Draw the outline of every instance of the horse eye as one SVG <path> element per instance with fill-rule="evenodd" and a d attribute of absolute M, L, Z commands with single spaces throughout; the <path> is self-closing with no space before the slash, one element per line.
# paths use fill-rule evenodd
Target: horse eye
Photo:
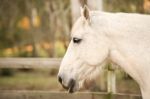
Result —
<path fill-rule="evenodd" d="M 80 43 L 82 39 L 77 38 L 73 38 L 73 42 L 76 43 Z"/>

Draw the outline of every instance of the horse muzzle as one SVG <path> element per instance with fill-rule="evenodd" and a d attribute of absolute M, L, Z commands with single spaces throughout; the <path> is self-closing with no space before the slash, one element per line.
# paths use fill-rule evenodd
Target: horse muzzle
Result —
<path fill-rule="evenodd" d="M 61 84 L 64 89 L 68 90 L 69 93 L 73 93 L 75 90 L 75 80 L 74 79 L 70 79 L 68 84 L 67 85 L 66 87 L 63 83 L 63 78 L 60 76 L 58 76 L 58 80 L 60 84 Z"/>

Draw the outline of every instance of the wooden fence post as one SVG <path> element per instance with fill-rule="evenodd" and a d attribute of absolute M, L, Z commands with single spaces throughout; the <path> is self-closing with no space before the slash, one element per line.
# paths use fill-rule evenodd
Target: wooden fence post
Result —
<path fill-rule="evenodd" d="M 113 93 L 116 93 L 116 77 L 115 70 L 112 65 L 113 64 L 109 64 L 108 66 L 107 77 L 107 92 L 115 94 Z"/>

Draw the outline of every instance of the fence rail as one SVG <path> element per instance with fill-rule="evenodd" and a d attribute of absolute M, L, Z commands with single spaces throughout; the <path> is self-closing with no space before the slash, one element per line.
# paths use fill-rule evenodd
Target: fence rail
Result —
<path fill-rule="evenodd" d="M 59 67 L 61 60 L 60 58 L 0 58 L 0 68 L 59 68 Z"/>
<path fill-rule="evenodd" d="M 140 95 L 130 94 L 111 94 L 107 93 L 93 92 L 94 93 L 90 92 L 83 92 L 72 94 L 68 94 L 64 92 L 57 92 L 41 91 L 9 91 L 3 92 L 5 91 L 1 92 L 0 93 L 0 99 L 142 99 Z"/>
<path fill-rule="evenodd" d="M 61 58 L 0 58 L 0 68 L 48 68 L 52 69 L 53 68 L 58 69 L 60 65 L 61 61 Z M 114 95 L 113 97 L 117 96 L 118 97 L 122 97 L 121 96 L 120 94 L 119 96 L 116 93 L 116 76 L 114 71 L 113 70 L 109 70 L 111 71 L 108 71 L 107 82 L 107 92 L 109 93 L 113 93 Z M 11 98 L 12 97 L 5 98 L 1 98 L 2 97 L 5 95 L 7 96 L 7 94 L 13 97 L 12 99 L 17 99 L 19 99 L 15 97 L 19 97 L 17 94 L 8 93 L 8 92 L 4 94 L 3 95 L 1 91 L 0 93 L 0 98 L 1 99 L 11 99 Z M 45 94 L 41 93 L 40 93 L 38 94 L 37 95 L 38 98 L 31 98 L 34 99 L 42 99 L 38 97 Z M 122 98 L 124 99 L 140 99 L 142 98 Z M 85 98 L 88 99 L 98 99 L 96 98 Z M 104 97 L 108 97 L 109 96 L 105 94 Z M 74 99 L 78 99 L 77 97 L 73 98 Z M 114 99 L 119 99 L 119 98 L 111 98 Z M 101 98 L 104 99 L 108 99 L 106 98 Z M 67 96 L 65 97 L 69 97 L 71 96 Z M 25 98 L 23 99 L 27 99 L 29 98 Z M 25 94 L 28 93 L 27 91 Z M 126 95 L 125 95 L 125 96 L 129 97 Z M 82 99 L 80 97 L 79 99 Z M 24 93 L 21 94 L 23 95 Z M 55 98 L 58 99 L 60 98 Z M 70 98 L 65 98 L 68 99 Z M 22 97 L 24 96 L 20 96 Z M 47 99 L 46 97 L 45 99 Z M 120 98 L 121 99 L 123 99 L 121 98 Z"/>

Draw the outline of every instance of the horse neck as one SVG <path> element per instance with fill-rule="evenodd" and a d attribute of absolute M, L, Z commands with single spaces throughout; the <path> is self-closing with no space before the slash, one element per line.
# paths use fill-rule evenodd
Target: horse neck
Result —
<path fill-rule="evenodd" d="M 149 41 L 150 36 L 150 31 L 146 31 L 149 32 L 149 33 L 144 32 L 143 30 L 141 27 L 143 27 L 144 23 L 144 22 L 139 24 L 142 24 L 134 28 L 134 25 L 137 23 L 133 23 L 133 24 L 126 22 L 129 25 L 125 24 L 125 20 L 118 19 L 122 17 L 117 17 L 117 19 L 112 14 L 111 20 L 109 19 L 106 21 L 109 23 L 108 28 L 108 32 L 105 32 L 108 34 L 106 34 L 111 44 L 110 49 L 110 58 L 112 61 L 113 62 L 119 66 L 135 80 L 136 80 L 142 89 L 147 89 L 150 91 L 149 83 L 150 79 L 150 65 L 149 67 L 150 61 L 149 57 L 150 55 L 150 47 L 148 47 L 148 44 L 150 44 L 150 39 Z M 120 21 L 120 23 L 118 22 L 117 24 L 117 21 Z M 143 33 L 144 34 L 140 33 L 141 32 L 143 32 Z M 146 28 L 144 29 L 145 31 L 146 29 Z M 116 19 L 116 23 L 115 21 Z M 145 27 L 147 27 L 146 25 Z M 137 31 L 141 31 L 139 32 Z M 112 22 L 109 22 L 110 21 Z M 143 38 L 145 39 L 142 39 Z"/>

